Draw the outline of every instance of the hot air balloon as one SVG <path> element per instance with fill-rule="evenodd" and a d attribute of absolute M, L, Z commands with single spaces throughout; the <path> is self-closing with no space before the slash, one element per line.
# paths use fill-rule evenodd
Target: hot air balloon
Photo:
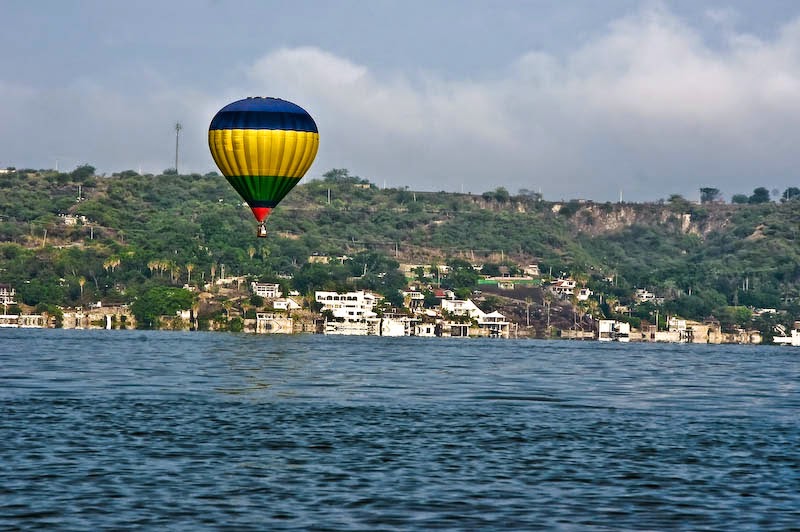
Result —
<path fill-rule="evenodd" d="M 259 225 L 257 236 L 266 237 L 265 221 L 273 209 L 300 180 L 310 167 L 318 150 L 319 138 L 317 126 L 311 116 L 301 107 L 291 102 L 271 97 L 249 97 L 226 105 L 214 116 L 209 127 L 209 147 L 216 164 L 229 182 L 250 207 Z"/>

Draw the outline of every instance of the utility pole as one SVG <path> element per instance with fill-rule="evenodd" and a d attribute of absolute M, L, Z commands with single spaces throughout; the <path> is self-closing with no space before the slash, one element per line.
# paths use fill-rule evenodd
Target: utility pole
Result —
<path fill-rule="evenodd" d="M 181 122 L 177 122 L 175 125 L 176 136 L 175 151 L 175 166 L 176 174 L 178 174 L 178 163 L 179 157 L 178 159 L 179 149 L 179 134 L 182 128 Z"/>

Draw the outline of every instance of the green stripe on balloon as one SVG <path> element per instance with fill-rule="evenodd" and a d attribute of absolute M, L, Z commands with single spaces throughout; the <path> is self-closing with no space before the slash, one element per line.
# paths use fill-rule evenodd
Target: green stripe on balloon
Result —
<path fill-rule="evenodd" d="M 299 178 L 286 177 L 282 176 L 227 176 L 227 180 L 247 203 L 251 205 L 255 203 L 260 205 L 273 207 L 277 205 L 300 180 Z"/>

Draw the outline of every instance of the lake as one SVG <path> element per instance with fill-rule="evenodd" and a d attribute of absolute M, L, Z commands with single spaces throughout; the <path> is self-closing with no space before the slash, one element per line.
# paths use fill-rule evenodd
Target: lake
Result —
<path fill-rule="evenodd" d="M 566 341 L 251 335 L 195 332 L 87 331 L 0 329 L 0 529 L 61 530 L 115 529 L 200 530 L 780 530 L 800 527 L 800 349 L 769 346 L 630 344 Z"/>

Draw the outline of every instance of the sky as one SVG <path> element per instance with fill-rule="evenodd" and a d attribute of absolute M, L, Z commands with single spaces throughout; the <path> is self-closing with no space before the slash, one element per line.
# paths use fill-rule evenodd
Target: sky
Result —
<path fill-rule="evenodd" d="M 800 123 L 800 2 L 793 0 L 632 1 L 628 0 L 397 0 L 277 1 L 261 0 L 0 0 L 0 167 L 70 170 L 85 163 L 108 175 L 125 170 L 157 173 L 175 166 L 175 123 L 181 123 L 178 169 L 182 174 L 217 171 L 208 149 L 207 130 L 212 117 L 223 105 L 248 96 L 275 96 L 295 102 L 313 115 L 320 132 L 320 151 L 305 179 L 316 179 L 332 168 L 343 168 L 380 186 L 477 194 L 503 187 L 513 194 L 524 189 L 542 193 L 546 200 L 653 201 L 676 194 L 698 200 L 700 187 L 717 187 L 725 198 L 762 186 L 778 192 L 800 184 L 800 151 L 796 132 Z"/>

